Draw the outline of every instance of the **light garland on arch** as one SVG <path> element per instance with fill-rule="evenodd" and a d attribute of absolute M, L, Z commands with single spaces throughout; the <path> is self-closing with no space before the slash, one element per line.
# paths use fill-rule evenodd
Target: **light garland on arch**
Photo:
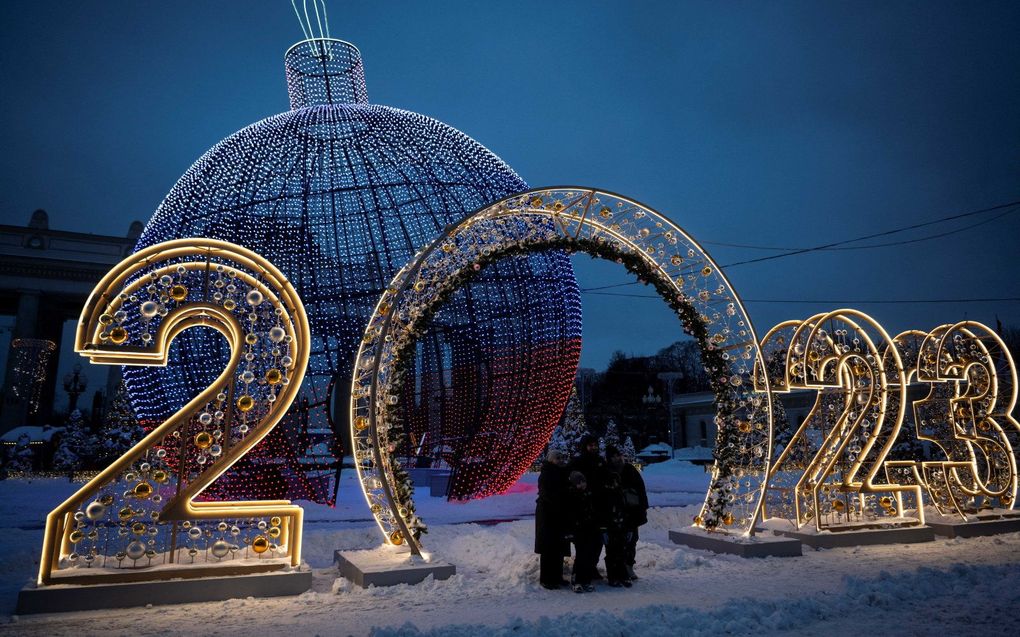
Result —
<path fill-rule="evenodd" d="M 770 393 L 755 390 L 752 373 L 759 355 L 756 337 L 739 299 L 716 264 L 693 239 L 662 215 L 634 201 L 607 192 L 581 188 L 551 188 L 517 195 L 482 209 L 450 227 L 399 272 L 381 296 L 362 339 L 351 387 L 351 421 L 356 466 L 367 503 L 390 544 L 409 544 L 413 553 L 421 553 L 420 536 L 425 526 L 415 512 L 412 491 L 394 452 L 403 434 L 399 414 L 408 355 L 438 308 L 457 290 L 491 264 L 510 256 L 559 248 L 617 261 L 650 282 L 679 316 L 685 329 L 697 340 L 716 395 L 718 433 L 711 484 L 697 523 L 708 529 L 753 533 L 768 470 L 771 436 Z M 510 449 L 507 461 L 516 479 L 534 460 L 536 448 Z M 560 415 L 533 424 L 542 434 L 526 438 L 546 442 Z"/>

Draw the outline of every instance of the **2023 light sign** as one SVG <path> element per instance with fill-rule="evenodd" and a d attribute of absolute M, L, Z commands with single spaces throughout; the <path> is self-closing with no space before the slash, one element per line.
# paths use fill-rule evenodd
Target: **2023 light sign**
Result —
<path fill-rule="evenodd" d="M 924 497 L 941 512 L 967 517 L 981 508 L 1011 508 L 1016 501 L 1017 469 L 1013 453 L 1020 426 L 1010 415 L 1018 397 L 1015 365 L 997 334 L 971 321 L 890 337 L 875 320 L 856 310 L 839 310 L 775 326 L 759 344 L 737 295 L 707 253 L 674 223 L 646 206 L 609 192 L 575 188 L 536 190 L 498 202 L 453 225 L 400 272 L 380 300 L 366 329 L 351 385 L 351 423 L 360 484 L 387 542 L 422 551 L 410 486 L 393 454 L 399 443 L 399 425 L 393 418 L 405 356 L 444 300 L 485 265 L 508 255 L 547 249 L 577 250 L 622 263 L 654 286 L 698 342 L 716 395 L 718 433 L 712 479 L 696 526 L 750 534 L 760 516 L 790 518 L 798 527 L 813 522 L 818 530 L 924 524 Z M 249 250 L 218 240 L 190 239 L 157 244 L 125 259 L 98 284 L 82 313 L 74 348 L 97 364 L 166 365 L 172 340 L 186 329 L 205 327 L 221 333 L 232 348 L 229 362 L 218 379 L 47 516 L 39 584 L 148 580 L 271 571 L 300 564 L 303 511 L 286 501 L 196 502 L 195 498 L 271 431 L 297 395 L 309 359 L 309 323 L 295 289 L 273 265 Z M 773 461 L 772 393 L 816 391 L 815 405 Z M 892 446 L 905 434 L 936 445 L 945 459 L 886 460 Z M 928 396 L 907 405 L 910 379 L 929 386 Z M 529 465 L 538 450 L 528 449 L 520 460 Z"/>
<path fill-rule="evenodd" d="M 226 242 L 207 239 L 186 239 L 162 243 L 143 250 L 122 261 L 95 288 L 82 312 L 74 349 L 98 364 L 166 365 L 172 341 L 185 330 L 203 327 L 220 333 L 230 345 L 230 361 L 216 380 L 165 421 L 156 425 L 145 438 L 58 507 L 47 518 L 39 576 L 39 584 L 113 582 L 262 572 L 300 565 L 303 511 L 286 501 L 196 502 L 195 498 L 274 428 L 298 393 L 307 365 L 310 344 L 308 320 L 300 300 L 288 280 L 271 264 L 253 252 Z"/>
<path fill-rule="evenodd" d="M 818 392 L 811 410 L 771 465 L 764 516 L 790 519 L 798 528 L 812 522 L 817 530 L 849 530 L 879 525 L 885 527 L 920 525 L 925 521 L 924 504 L 926 500 L 942 514 L 956 514 L 964 519 L 984 508 L 1013 508 L 1017 487 L 1017 472 L 1012 439 L 1020 433 L 1020 427 L 1010 415 L 1017 397 L 1015 365 L 1000 338 L 986 326 L 971 321 L 941 326 L 928 333 L 910 331 L 891 338 L 873 318 L 854 310 L 838 310 L 799 321 L 788 321 L 775 326 L 761 341 L 765 366 L 757 370 L 756 381 L 769 380 L 771 390 L 780 394 L 802 389 Z M 919 458 L 887 460 L 894 445 L 906 437 L 931 443 L 945 458 L 923 461 Z M 911 379 L 928 387 L 928 396 L 912 401 L 907 397 Z"/>

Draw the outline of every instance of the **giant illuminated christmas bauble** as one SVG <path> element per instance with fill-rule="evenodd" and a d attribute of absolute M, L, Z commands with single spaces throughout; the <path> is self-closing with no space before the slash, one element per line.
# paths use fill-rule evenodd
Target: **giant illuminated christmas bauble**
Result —
<path fill-rule="evenodd" d="M 246 127 L 209 149 L 176 183 L 145 228 L 137 249 L 170 239 L 200 236 L 231 241 L 257 252 L 277 266 L 295 285 L 309 315 L 313 339 L 311 362 L 301 396 L 267 448 L 251 462 L 263 462 L 232 481 L 242 491 L 254 475 L 276 477 L 273 495 L 329 500 L 331 490 L 320 481 L 340 447 L 354 355 L 367 320 L 382 291 L 398 269 L 449 224 L 487 204 L 527 188 L 525 182 L 497 156 L 461 132 L 425 115 L 368 103 L 360 52 L 348 42 L 318 39 L 297 44 L 284 56 L 292 109 Z M 521 458 L 505 458 L 509 436 L 518 455 L 534 457 L 552 430 L 569 393 L 580 349 L 580 303 L 568 256 L 558 251 L 505 260 L 486 270 L 444 308 L 420 342 L 402 408 L 407 440 L 402 453 L 419 464 L 448 465 L 454 469 L 452 496 L 466 497 L 499 491 L 516 479 Z M 167 368 L 126 368 L 124 377 L 140 418 L 162 421 L 217 378 L 228 352 L 216 334 L 195 328 L 181 337 Z M 333 422 L 326 417 L 332 402 L 342 406 Z M 332 397 L 326 392 L 335 378 Z"/>

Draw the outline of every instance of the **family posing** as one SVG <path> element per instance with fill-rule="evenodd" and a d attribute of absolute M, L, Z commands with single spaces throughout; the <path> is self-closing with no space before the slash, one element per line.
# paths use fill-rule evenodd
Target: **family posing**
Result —
<path fill-rule="evenodd" d="M 556 589 L 569 584 L 576 593 L 594 591 L 593 581 L 603 579 L 597 568 L 600 555 L 605 547 L 605 577 L 611 587 L 630 587 L 637 576 L 634 572 L 638 527 L 646 523 L 648 503 L 644 483 L 638 470 L 625 461 L 617 447 L 607 447 L 604 458 L 600 455 L 598 439 L 590 435 L 581 440 L 581 454 L 568 464 L 562 452 L 551 450 L 542 466 L 538 482 L 538 495 L 536 514 L 535 552 L 540 555 L 540 584 L 547 589 Z M 569 556 L 571 542 L 574 546 L 574 559 L 571 582 L 563 580 L 563 558 Z"/>

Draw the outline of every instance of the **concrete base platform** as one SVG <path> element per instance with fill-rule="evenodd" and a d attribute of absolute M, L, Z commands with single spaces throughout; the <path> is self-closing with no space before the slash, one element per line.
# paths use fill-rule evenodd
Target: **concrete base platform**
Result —
<path fill-rule="evenodd" d="M 965 538 L 994 535 L 1005 533 L 1020 532 L 1020 515 L 993 519 L 979 519 L 970 521 L 930 520 L 926 523 L 937 535 L 950 538 Z"/>
<path fill-rule="evenodd" d="M 723 554 L 731 554 L 747 558 L 766 557 L 793 557 L 802 555 L 801 543 L 799 540 L 767 534 L 756 535 L 752 538 L 736 537 L 720 533 L 710 534 L 700 530 L 670 530 L 669 537 L 672 542 L 692 548 Z"/>
<path fill-rule="evenodd" d="M 162 605 L 202 602 L 252 597 L 272 597 L 298 595 L 310 589 L 312 584 L 312 572 L 306 565 L 298 569 L 255 574 L 123 583 L 105 583 L 78 585 L 60 584 L 44 586 L 28 585 L 20 591 L 16 610 L 17 614 L 47 613 Z"/>
<path fill-rule="evenodd" d="M 902 544 L 919 543 L 933 541 L 935 537 L 934 531 L 926 526 L 916 526 L 885 529 L 867 529 L 837 532 L 827 532 L 819 533 L 785 530 L 775 530 L 775 534 L 796 539 L 807 545 L 817 549 L 823 549 L 868 545 Z"/>
<path fill-rule="evenodd" d="M 434 559 L 428 562 L 415 563 L 410 561 L 410 554 L 405 552 L 395 552 L 392 547 L 385 546 L 379 549 L 356 551 L 335 551 L 334 560 L 342 576 L 361 587 L 376 586 L 391 586 L 399 584 L 415 584 L 421 582 L 431 575 L 435 580 L 444 580 L 456 574 L 455 566 L 446 562 Z"/>

